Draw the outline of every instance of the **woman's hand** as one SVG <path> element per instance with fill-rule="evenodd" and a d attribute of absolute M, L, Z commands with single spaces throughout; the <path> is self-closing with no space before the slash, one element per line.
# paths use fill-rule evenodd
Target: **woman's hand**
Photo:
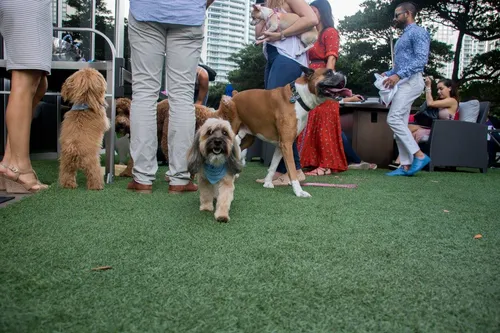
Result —
<path fill-rule="evenodd" d="M 262 43 L 265 42 L 273 42 L 277 41 L 281 39 L 281 33 L 279 32 L 264 32 L 261 37 L 262 39 L 258 39 L 255 44 L 257 45 Z M 264 38 L 262 38 L 263 36 Z"/>
<path fill-rule="evenodd" d="M 426 77 L 425 79 L 425 83 L 426 87 L 431 88 L 432 83 L 432 79 L 431 81 L 430 77 Z"/>

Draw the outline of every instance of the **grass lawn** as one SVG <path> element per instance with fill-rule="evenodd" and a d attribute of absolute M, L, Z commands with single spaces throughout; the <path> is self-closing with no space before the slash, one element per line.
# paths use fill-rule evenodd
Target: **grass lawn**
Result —
<path fill-rule="evenodd" d="M 34 166 L 42 181 L 54 184 L 51 189 L 0 209 L 0 332 L 487 332 L 500 332 L 500 170 L 489 170 L 487 174 L 459 172 L 423 172 L 412 178 L 391 178 L 384 176 L 384 170 L 356 171 L 308 180 L 359 184 L 357 189 L 307 187 L 313 198 L 295 198 L 290 187 L 266 189 L 253 181 L 264 176 L 267 170 L 258 162 L 249 163 L 238 181 L 229 224 L 215 223 L 212 213 L 198 212 L 199 194 L 169 195 L 161 171 L 150 196 L 125 191 L 128 179 L 119 179 L 98 193 L 85 190 L 83 177 L 79 178 L 80 189 L 70 191 L 57 188 L 57 162 L 40 160 Z M 111 270 L 93 272 L 91 268 L 105 265 L 113 266 Z M 477 234 L 483 234 L 483 239 L 472 239 Z"/>

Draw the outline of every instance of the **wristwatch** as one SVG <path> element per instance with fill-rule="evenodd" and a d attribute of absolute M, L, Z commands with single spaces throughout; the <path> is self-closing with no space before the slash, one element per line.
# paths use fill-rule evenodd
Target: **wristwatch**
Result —
<path fill-rule="evenodd" d="M 284 33 L 282 30 L 280 33 L 281 39 L 280 37 L 281 41 L 282 41 L 286 39 L 285 35 L 284 37 Z"/>

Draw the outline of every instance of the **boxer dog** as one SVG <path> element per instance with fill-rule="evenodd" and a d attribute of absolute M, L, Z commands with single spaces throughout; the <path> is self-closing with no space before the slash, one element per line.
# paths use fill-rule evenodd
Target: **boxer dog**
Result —
<path fill-rule="evenodd" d="M 231 124 L 234 132 L 243 138 L 240 146 L 242 150 L 248 148 L 253 142 L 255 136 L 265 141 L 277 145 L 265 180 L 264 187 L 273 189 L 272 178 L 282 157 L 283 156 L 294 193 L 297 197 L 310 197 L 309 193 L 303 191 L 297 178 L 292 149 L 292 144 L 300 133 L 305 128 L 308 118 L 308 112 L 328 99 L 334 99 L 338 97 L 346 97 L 351 95 L 351 91 L 345 88 L 347 78 L 342 74 L 326 68 L 313 70 L 306 67 L 301 67 L 304 75 L 288 85 L 271 90 L 256 89 L 243 91 L 235 95 L 230 102 L 234 108 L 233 117 Z"/>
<path fill-rule="evenodd" d="M 283 13 L 254 3 L 251 13 L 252 20 L 250 25 L 255 25 L 264 20 L 266 23 L 266 28 L 265 32 L 280 32 L 292 25 L 299 19 L 299 15 L 292 13 Z M 295 55 L 298 56 L 310 49 L 318 39 L 318 32 L 315 26 L 311 28 L 311 29 L 300 34 L 300 39 L 305 48 L 299 53 Z M 261 36 L 256 39 L 262 39 L 266 36 Z"/>

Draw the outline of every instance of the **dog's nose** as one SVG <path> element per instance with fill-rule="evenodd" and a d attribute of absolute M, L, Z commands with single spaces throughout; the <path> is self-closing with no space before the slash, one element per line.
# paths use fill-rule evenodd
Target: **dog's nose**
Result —
<path fill-rule="evenodd" d="M 222 139 L 216 138 L 214 140 L 214 145 L 218 146 L 222 145 L 223 142 Z"/>

